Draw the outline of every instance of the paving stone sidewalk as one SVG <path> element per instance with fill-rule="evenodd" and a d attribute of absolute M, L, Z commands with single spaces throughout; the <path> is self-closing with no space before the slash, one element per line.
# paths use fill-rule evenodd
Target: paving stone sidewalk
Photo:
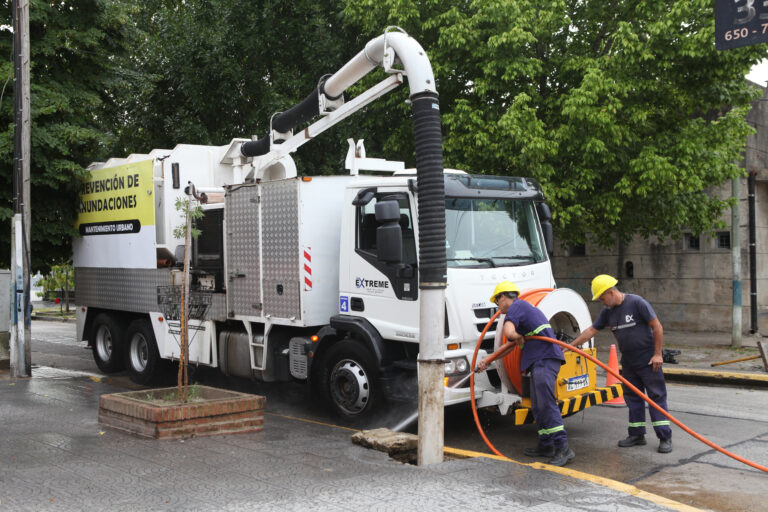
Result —
<path fill-rule="evenodd" d="M 386 455 L 350 443 L 351 430 L 267 414 L 264 432 L 169 441 L 144 440 L 104 428 L 96 422 L 99 395 L 122 390 L 78 373 L 40 370 L 27 380 L 10 380 L 6 372 L 0 372 L 0 510 L 57 510 L 64 511 L 91 510 L 131 511 L 144 510 L 224 510 L 327 511 L 354 510 L 516 510 L 566 511 L 581 510 L 642 511 L 669 510 L 661 505 L 597 483 L 524 465 L 486 458 L 469 458 L 420 467 L 395 462 Z"/>

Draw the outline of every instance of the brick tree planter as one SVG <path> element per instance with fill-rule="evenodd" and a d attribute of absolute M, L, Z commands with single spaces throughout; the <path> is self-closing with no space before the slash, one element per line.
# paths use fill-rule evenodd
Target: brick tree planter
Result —
<path fill-rule="evenodd" d="M 98 421 L 105 426 L 131 433 L 141 437 L 160 439 L 252 432 L 263 430 L 265 397 L 209 387 L 196 385 L 198 398 L 187 403 L 171 401 L 162 402 L 153 397 L 175 396 L 177 388 L 167 388 L 100 395 Z"/>

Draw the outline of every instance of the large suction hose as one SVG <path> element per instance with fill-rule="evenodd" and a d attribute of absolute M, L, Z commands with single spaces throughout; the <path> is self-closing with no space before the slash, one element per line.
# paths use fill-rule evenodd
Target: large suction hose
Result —
<path fill-rule="evenodd" d="M 573 351 L 598 365 L 617 378 L 631 390 L 675 424 L 693 437 L 714 449 L 738 461 L 764 472 L 768 473 L 768 467 L 759 464 L 737 455 L 709 440 L 694 431 L 671 415 L 619 374 L 597 359 L 585 352 L 567 343 L 552 338 L 540 336 L 531 336 L 526 338 L 541 340 L 556 344 L 566 349 Z M 474 398 L 474 371 L 470 378 L 470 394 L 473 413 L 477 428 L 483 439 L 494 454 L 507 458 L 493 446 L 486 436 L 478 417 L 476 404 Z M 479 348 L 491 324 L 499 315 L 501 311 L 497 311 L 488 322 L 479 339 L 472 358 L 471 368 L 475 368 Z"/>

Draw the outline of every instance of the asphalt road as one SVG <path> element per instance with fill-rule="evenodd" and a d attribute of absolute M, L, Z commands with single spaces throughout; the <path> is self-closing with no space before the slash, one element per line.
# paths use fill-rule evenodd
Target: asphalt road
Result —
<path fill-rule="evenodd" d="M 657 443 L 651 431 L 647 447 L 618 448 L 615 443 L 626 435 L 626 408 L 600 406 L 590 408 L 565 420 L 570 443 L 577 455 L 569 468 L 631 484 L 641 489 L 701 508 L 722 511 L 764 510 L 768 496 L 767 475 L 723 455 L 673 425 L 673 452 L 669 455 L 656 453 Z M 669 384 L 670 412 L 690 428 L 729 450 L 768 467 L 768 390 L 754 390 L 734 387 Z M 32 353 L 33 375 L 52 367 L 101 375 L 90 353 L 74 340 L 74 323 L 34 321 Z M 220 377 L 216 371 L 197 371 L 196 378 L 207 384 L 253 392 L 267 396 L 268 412 L 344 424 L 329 416 L 321 404 L 300 384 L 274 385 Z M 523 448 L 536 443 L 536 426 L 515 427 L 511 418 L 481 413 L 480 422 L 490 440 L 501 453 L 523 462 L 534 461 L 522 455 Z M 445 419 L 445 446 L 490 453 L 478 432 L 469 405 L 447 409 Z M 399 404 L 362 427 L 394 427 L 416 412 L 415 404 Z M 137 389 L 123 373 L 109 377 L 112 383 L 126 389 Z M 417 434 L 417 422 L 413 421 L 405 430 Z"/>

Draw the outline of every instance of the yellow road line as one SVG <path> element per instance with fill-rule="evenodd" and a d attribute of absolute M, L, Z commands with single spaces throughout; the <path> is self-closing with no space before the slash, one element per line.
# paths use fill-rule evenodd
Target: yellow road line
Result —
<path fill-rule="evenodd" d="M 678 502 L 640 489 L 632 485 L 607 478 L 567 468 L 558 467 L 538 462 L 530 463 L 524 463 L 502 456 L 448 447 L 444 447 L 444 453 L 455 457 L 464 458 L 480 457 L 510 462 L 516 464 L 530 467 L 541 470 L 549 471 L 587 481 L 622 492 L 668 508 L 682 512 L 701 512 L 701 510 Z M 293 420 L 316 424 L 332 428 L 337 428 L 354 432 L 361 430 L 308 419 L 273 413 L 264 413 L 268 415 Z"/>
<path fill-rule="evenodd" d="M 463 458 L 480 457 L 511 462 L 515 464 L 526 466 L 541 470 L 549 471 L 579 479 L 589 481 L 645 500 L 671 509 L 683 512 L 701 512 L 702 509 L 695 508 L 656 494 L 642 490 L 632 485 L 580 471 L 567 468 L 554 466 L 538 462 L 530 463 L 525 463 L 492 454 L 446 447 L 443 451 L 450 455 Z"/>
<path fill-rule="evenodd" d="M 265 412 L 265 416 L 266 415 L 284 418 L 299 421 L 316 424 L 328 427 L 342 429 L 354 432 L 358 432 L 362 429 L 356 429 L 333 424 L 326 423 L 308 419 L 304 418 L 289 416 L 280 414 Z"/>

